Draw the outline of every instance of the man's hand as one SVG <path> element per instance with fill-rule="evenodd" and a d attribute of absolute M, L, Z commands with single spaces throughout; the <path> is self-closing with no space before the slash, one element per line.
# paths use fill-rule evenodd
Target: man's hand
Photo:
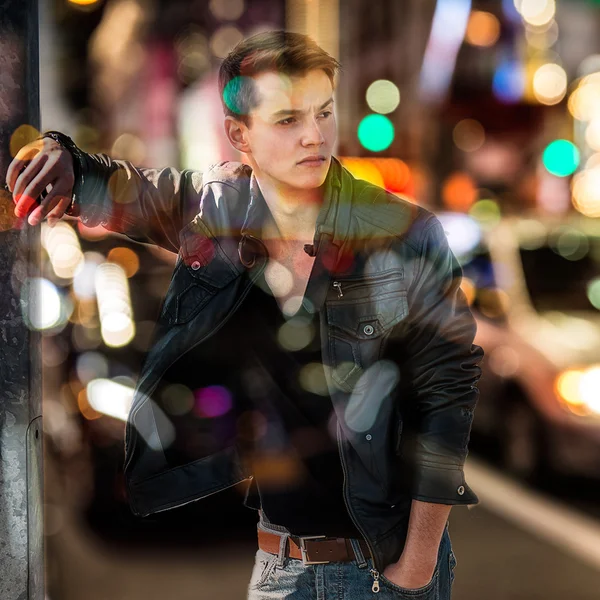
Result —
<path fill-rule="evenodd" d="M 398 561 L 387 566 L 383 571 L 383 575 L 393 583 L 403 588 L 410 589 L 417 589 L 426 586 L 431 580 L 433 576 L 437 562 L 437 556 L 432 560 L 428 560 L 412 561 L 403 554 Z"/>
<path fill-rule="evenodd" d="M 50 225 L 54 225 L 57 220 L 62 218 L 71 201 L 74 183 L 73 159 L 69 151 L 51 138 L 46 138 L 29 143 L 21 149 L 8 168 L 6 182 L 16 204 L 14 212 L 18 218 L 28 216 L 29 225 L 36 225 L 47 216 Z M 41 194 L 48 192 L 42 200 Z"/>
<path fill-rule="evenodd" d="M 415 589 L 426 586 L 431 580 L 435 571 L 441 539 L 452 506 L 419 501 L 412 499 L 406 543 L 398 561 L 385 567 L 383 575 L 398 586 L 409 589 Z"/>

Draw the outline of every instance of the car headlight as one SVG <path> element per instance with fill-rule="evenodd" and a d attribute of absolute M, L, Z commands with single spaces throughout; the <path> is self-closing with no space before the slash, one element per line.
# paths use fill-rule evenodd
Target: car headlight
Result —
<path fill-rule="evenodd" d="M 600 365 L 595 365 L 591 367 L 580 369 L 570 369 L 563 372 L 557 377 L 555 386 L 559 396 L 565 403 L 568 409 L 575 414 L 582 415 L 592 414 L 600 415 Z"/>

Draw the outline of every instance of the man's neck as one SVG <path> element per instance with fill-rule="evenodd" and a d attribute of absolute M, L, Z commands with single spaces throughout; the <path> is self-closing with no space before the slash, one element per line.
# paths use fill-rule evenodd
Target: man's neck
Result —
<path fill-rule="evenodd" d="M 323 201 L 323 187 L 309 190 L 299 190 L 294 188 L 284 187 L 266 180 L 257 175 L 257 181 L 262 194 L 273 218 L 274 223 L 265 224 L 264 233 L 269 236 L 276 236 L 283 240 L 298 240 L 308 243 L 312 243 L 315 233 L 316 223 Z"/>

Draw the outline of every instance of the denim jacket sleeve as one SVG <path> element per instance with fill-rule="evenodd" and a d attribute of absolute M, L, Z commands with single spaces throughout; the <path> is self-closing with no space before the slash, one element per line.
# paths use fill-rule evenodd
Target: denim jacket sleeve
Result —
<path fill-rule="evenodd" d="M 155 169 L 139 168 L 127 161 L 115 160 L 104 154 L 88 154 L 73 146 L 67 146 L 71 152 L 75 163 L 76 179 L 73 194 L 73 200 L 66 214 L 77 217 L 86 225 L 91 227 L 101 225 L 110 231 L 123 234 L 138 242 L 150 243 L 175 252 L 179 251 L 179 233 L 185 224 L 196 214 L 201 197 L 202 177 L 198 172 L 186 171 L 180 172 L 172 168 Z"/>
<path fill-rule="evenodd" d="M 422 501 L 446 504 L 473 504 L 478 502 L 477 497 L 465 482 L 463 472 L 473 415 L 479 392 L 476 386 L 481 373 L 479 365 L 483 357 L 483 350 L 473 342 L 476 331 L 476 324 L 460 285 L 463 272 L 448 244 L 445 233 L 439 220 L 433 215 L 425 226 L 417 259 L 415 279 L 408 292 L 409 314 L 402 343 L 406 347 L 409 409 L 413 413 L 415 426 L 411 462 L 413 498 Z"/>

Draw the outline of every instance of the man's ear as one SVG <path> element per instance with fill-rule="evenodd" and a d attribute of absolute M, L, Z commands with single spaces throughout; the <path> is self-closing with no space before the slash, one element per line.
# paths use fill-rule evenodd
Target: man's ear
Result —
<path fill-rule="evenodd" d="M 231 116 L 225 116 L 224 127 L 226 135 L 230 143 L 234 148 L 243 153 L 249 153 L 250 147 L 248 137 L 248 129 L 247 125 Z"/>

